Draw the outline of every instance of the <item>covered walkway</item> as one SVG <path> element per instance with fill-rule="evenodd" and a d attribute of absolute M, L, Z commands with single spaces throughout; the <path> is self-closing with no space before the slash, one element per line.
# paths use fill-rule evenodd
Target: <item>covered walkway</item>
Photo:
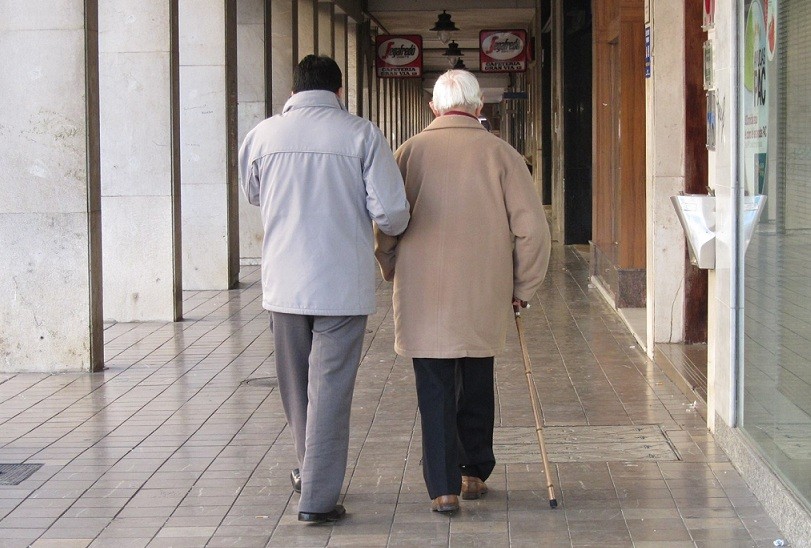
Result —
<path fill-rule="evenodd" d="M 183 322 L 173 323 L 109 324 L 105 331 L 106 370 L 94 374 L 0 374 L 0 464 L 43 464 L 26 479 L 24 467 L 0 467 L 0 543 L 3 547 L 168 546 L 584 546 L 771 546 L 780 533 L 708 432 L 700 405 L 688 400 L 642 352 L 622 322 L 589 283 L 587 260 L 573 247 L 556 247 L 545 284 L 524 318 L 545 417 L 546 435 L 560 507 L 549 509 L 517 338 L 511 331 L 506 352 L 497 359 L 497 468 L 489 483 L 490 493 L 478 501 L 463 501 L 460 513 L 450 518 L 431 512 L 420 469 L 420 431 L 410 362 L 394 355 L 389 284 L 379 285 L 377 314 L 371 317 L 354 401 L 349 466 L 344 490 L 348 518 L 333 525 L 306 526 L 295 521 L 297 499 L 287 479 L 294 455 L 275 382 L 273 347 L 261 303 L 258 267 L 243 267 L 239 287 L 229 291 L 185 291 Z"/>

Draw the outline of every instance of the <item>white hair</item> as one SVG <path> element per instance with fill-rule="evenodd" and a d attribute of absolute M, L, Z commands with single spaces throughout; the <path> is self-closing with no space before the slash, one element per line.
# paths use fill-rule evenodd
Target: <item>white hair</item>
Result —
<path fill-rule="evenodd" d="M 434 85 L 432 103 L 435 110 L 441 115 L 456 108 L 460 108 L 466 111 L 474 112 L 483 105 L 482 94 L 478 81 L 472 73 L 462 70 L 449 70 L 440 76 Z"/>

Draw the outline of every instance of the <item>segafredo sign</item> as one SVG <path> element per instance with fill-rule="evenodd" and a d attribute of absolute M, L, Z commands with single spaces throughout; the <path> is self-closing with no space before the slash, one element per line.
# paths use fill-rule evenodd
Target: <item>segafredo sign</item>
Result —
<path fill-rule="evenodd" d="M 480 66 L 482 72 L 522 72 L 526 70 L 528 56 L 527 37 L 526 31 L 521 29 L 513 30 L 481 30 L 480 35 Z"/>
<path fill-rule="evenodd" d="M 376 40 L 376 73 L 379 78 L 404 78 L 421 77 L 423 72 L 422 39 L 421 35 L 377 35 Z"/>

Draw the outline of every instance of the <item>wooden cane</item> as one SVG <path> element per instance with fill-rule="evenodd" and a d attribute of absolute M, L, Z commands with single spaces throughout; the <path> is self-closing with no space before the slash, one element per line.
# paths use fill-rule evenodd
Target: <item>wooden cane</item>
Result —
<path fill-rule="evenodd" d="M 551 508 L 557 508 L 557 502 L 549 464 L 544 442 L 542 420 L 539 400 L 536 387 L 532 373 L 531 364 L 524 335 L 521 315 L 519 310 L 515 310 L 515 320 L 520 344 L 522 352 L 526 378 L 533 410 L 536 428 L 536 433 L 547 483 L 549 502 Z"/>

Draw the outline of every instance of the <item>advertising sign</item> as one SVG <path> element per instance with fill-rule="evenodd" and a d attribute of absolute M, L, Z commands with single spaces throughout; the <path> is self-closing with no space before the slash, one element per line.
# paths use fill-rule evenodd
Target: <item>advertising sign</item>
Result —
<path fill-rule="evenodd" d="M 703 0 L 703 23 L 702 28 L 705 30 L 709 30 L 714 28 L 715 8 L 715 0 Z"/>
<path fill-rule="evenodd" d="M 717 116 L 717 100 L 716 91 L 711 90 L 706 93 L 706 148 L 709 150 L 716 150 Z"/>
<path fill-rule="evenodd" d="M 752 194 L 763 194 L 770 170 L 769 157 L 775 143 L 770 143 L 772 124 L 770 108 L 774 101 L 770 94 L 774 84 L 770 81 L 774 75 L 775 68 L 772 62 L 776 48 L 777 0 L 745 0 L 744 35 L 742 42 L 743 56 L 741 73 L 743 97 L 743 136 L 745 189 Z"/>
<path fill-rule="evenodd" d="M 706 40 L 703 45 L 704 67 L 703 86 L 705 90 L 715 89 L 714 76 L 714 55 L 713 42 L 710 40 Z"/>
<path fill-rule="evenodd" d="M 485 72 L 526 72 L 528 56 L 528 44 L 526 31 L 521 29 L 513 30 L 481 30 L 480 35 L 480 71 Z"/>
<path fill-rule="evenodd" d="M 377 35 L 376 40 L 376 55 L 375 62 L 377 78 L 420 78 L 423 72 L 422 37 L 418 35 Z"/>

